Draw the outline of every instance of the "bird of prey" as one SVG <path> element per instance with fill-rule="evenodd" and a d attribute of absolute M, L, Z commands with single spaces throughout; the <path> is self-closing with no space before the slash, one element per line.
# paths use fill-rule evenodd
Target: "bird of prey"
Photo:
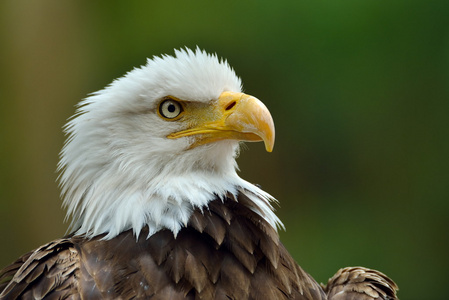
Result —
<path fill-rule="evenodd" d="M 238 177 L 236 159 L 241 141 L 263 141 L 267 151 L 272 152 L 275 136 L 273 120 L 266 106 L 255 97 L 242 93 L 241 81 L 227 62 L 199 49 L 185 49 L 175 50 L 174 56 L 166 55 L 149 59 L 146 65 L 134 69 L 105 88 L 91 95 L 81 102 L 75 115 L 65 127 L 68 138 L 61 152 L 59 166 L 63 204 L 71 220 L 71 233 L 24 255 L 0 272 L 0 299 L 288 299 L 396 299 L 397 285 L 381 272 L 360 267 L 340 269 L 325 286 L 319 284 L 297 264 L 280 241 L 277 229 L 284 226 L 273 211 L 272 205 L 276 200 L 257 186 Z"/>

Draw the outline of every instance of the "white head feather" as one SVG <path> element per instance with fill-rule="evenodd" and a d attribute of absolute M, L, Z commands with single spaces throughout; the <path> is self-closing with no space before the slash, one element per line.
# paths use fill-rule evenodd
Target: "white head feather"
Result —
<path fill-rule="evenodd" d="M 235 160 L 239 146 L 238 141 L 226 140 L 188 149 L 192 141 L 188 138 L 170 139 L 166 138 L 168 134 L 182 129 L 182 125 L 177 122 L 166 122 L 156 114 L 158 101 L 168 95 L 189 101 L 208 102 L 215 100 L 225 91 L 241 92 L 241 82 L 227 62 L 218 59 L 216 55 L 210 55 L 198 49 L 194 52 L 187 49 L 175 51 L 175 56 L 165 56 L 149 59 L 146 65 L 131 71 L 104 89 L 97 92 L 80 103 L 76 114 L 65 127 L 68 138 L 61 153 L 58 170 L 62 170 L 60 180 L 67 216 L 72 216 L 72 229 L 77 229 L 76 234 L 83 234 L 89 237 L 105 233 L 107 240 L 132 227 L 137 237 L 144 226 L 150 227 L 150 235 L 164 228 L 170 229 L 175 235 L 188 221 L 193 209 L 205 207 L 207 203 L 217 197 L 224 198 L 227 192 L 233 193 L 244 192 L 258 205 L 260 214 L 274 227 L 282 224 L 273 212 L 270 203 L 274 198 L 241 178 L 236 173 L 237 166 Z"/>

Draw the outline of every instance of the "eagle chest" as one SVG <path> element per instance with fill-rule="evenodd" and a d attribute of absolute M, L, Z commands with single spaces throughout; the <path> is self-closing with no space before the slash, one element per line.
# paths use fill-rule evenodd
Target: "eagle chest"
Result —
<path fill-rule="evenodd" d="M 110 240 L 93 239 L 88 241 L 82 240 L 76 242 L 77 237 L 73 238 L 79 252 L 80 262 L 80 293 L 94 297 L 117 297 L 130 298 L 134 297 L 162 299 L 280 299 L 300 296 L 300 292 L 308 294 L 300 284 L 303 277 L 308 275 L 299 268 L 280 242 L 275 230 L 247 207 L 232 199 L 221 200 L 217 199 L 210 203 L 207 209 L 194 211 L 187 226 L 180 231 L 176 237 L 168 230 L 162 230 L 147 238 L 148 231 L 142 231 L 137 241 L 131 230 L 127 231 Z M 321 289 L 315 285 L 316 292 L 321 294 Z"/>

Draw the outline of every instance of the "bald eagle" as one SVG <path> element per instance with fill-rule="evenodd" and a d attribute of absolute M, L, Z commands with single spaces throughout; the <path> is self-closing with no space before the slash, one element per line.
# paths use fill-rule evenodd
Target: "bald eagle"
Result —
<path fill-rule="evenodd" d="M 273 120 L 266 106 L 255 97 L 242 93 L 242 83 L 228 63 L 197 48 L 176 50 L 174 56 L 166 55 L 149 59 L 146 65 L 131 71 L 81 102 L 75 115 L 64 127 L 68 137 L 62 151 L 59 166 L 63 205 L 72 221 L 69 235 L 44 245 L 24 255 L 0 272 L 0 299 L 101 299 L 388 299 L 396 299 L 397 285 L 381 272 L 360 267 L 343 268 L 324 285 L 320 285 L 296 263 L 280 241 L 277 230 L 282 224 L 273 211 L 272 205 L 276 200 L 257 186 L 240 178 L 236 171 L 236 158 L 241 141 L 263 141 L 268 152 L 273 150 L 275 135 Z"/>

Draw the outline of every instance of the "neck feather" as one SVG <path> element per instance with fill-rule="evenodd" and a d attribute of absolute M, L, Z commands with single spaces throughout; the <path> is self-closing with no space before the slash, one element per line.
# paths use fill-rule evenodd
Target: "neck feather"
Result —
<path fill-rule="evenodd" d="M 200 161 L 185 163 L 192 160 L 185 155 L 168 161 L 160 158 L 151 161 L 122 164 L 101 164 L 96 171 L 92 170 L 95 165 L 90 164 L 88 158 L 77 158 L 78 168 L 73 168 L 68 160 L 61 177 L 64 197 L 64 205 L 67 209 L 67 216 L 72 218 L 71 228 L 76 234 L 90 237 L 105 234 L 105 239 L 110 239 L 127 230 L 132 229 L 137 238 L 144 227 L 149 227 L 148 237 L 163 229 L 169 229 L 176 235 L 182 227 L 185 227 L 194 209 L 207 209 L 208 203 L 218 198 L 223 199 L 230 194 L 236 196 L 241 193 L 247 196 L 254 204 L 251 208 L 275 228 L 283 225 L 274 213 L 271 204 L 275 199 L 257 187 L 240 178 L 236 171 L 235 157 L 238 145 L 224 142 L 216 147 L 222 149 L 228 147 L 236 149 L 222 152 L 235 154 L 217 159 L 219 152 L 205 149 Z M 209 162 L 207 153 L 215 153 L 213 160 L 223 162 L 215 165 Z"/>

